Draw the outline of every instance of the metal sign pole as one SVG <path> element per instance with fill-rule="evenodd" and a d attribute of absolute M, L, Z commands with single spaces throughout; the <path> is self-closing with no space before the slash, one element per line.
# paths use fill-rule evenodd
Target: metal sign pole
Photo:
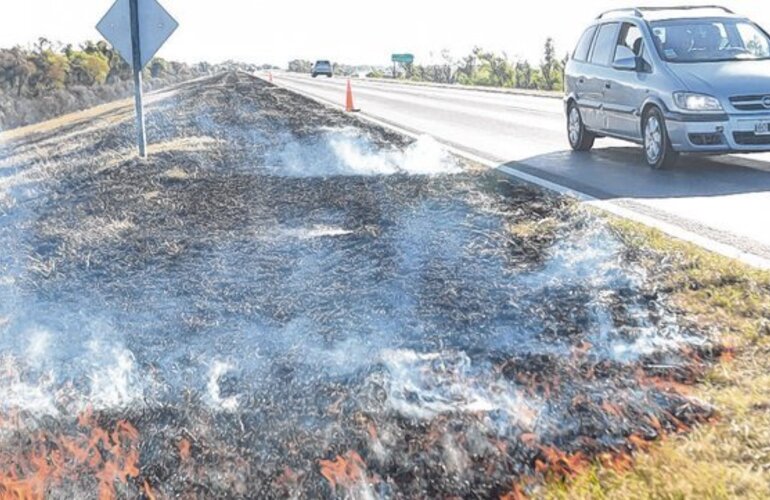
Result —
<path fill-rule="evenodd" d="M 110 43 L 123 59 L 132 66 L 135 96 L 137 144 L 140 156 L 146 158 L 147 150 L 142 88 L 142 70 L 178 27 L 178 23 L 162 6 L 157 0 L 116 0 L 97 25 L 97 29 Z"/>
<path fill-rule="evenodd" d="M 132 47 L 132 63 L 134 80 L 137 139 L 140 157 L 146 158 L 146 135 L 143 105 L 142 86 L 142 66 L 139 21 L 139 0 L 129 0 L 130 8 L 131 39 Z"/>

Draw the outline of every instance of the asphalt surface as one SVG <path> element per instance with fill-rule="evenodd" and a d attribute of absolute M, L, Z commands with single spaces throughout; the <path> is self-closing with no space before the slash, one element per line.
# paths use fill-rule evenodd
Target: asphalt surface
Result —
<path fill-rule="evenodd" d="M 368 117 L 375 118 L 417 134 L 428 134 L 458 150 L 598 199 L 604 205 L 628 210 L 673 229 L 698 236 L 695 241 L 728 254 L 746 256 L 745 260 L 758 265 L 770 265 L 770 233 L 766 216 L 770 211 L 770 154 L 717 156 L 685 156 L 675 169 L 659 171 L 650 170 L 643 162 L 641 149 L 630 144 L 610 139 L 598 140 L 595 149 L 589 154 L 571 152 L 566 137 L 563 107 L 560 99 L 552 98 L 361 80 L 353 80 L 355 104 Z M 340 78 L 326 79 L 294 74 L 275 74 L 274 83 L 332 104 L 344 104 L 346 80 Z"/>

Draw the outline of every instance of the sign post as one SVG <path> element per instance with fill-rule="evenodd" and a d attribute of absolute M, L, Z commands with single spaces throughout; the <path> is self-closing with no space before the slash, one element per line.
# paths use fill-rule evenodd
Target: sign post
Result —
<path fill-rule="evenodd" d="M 393 78 L 396 79 L 397 75 L 397 63 L 408 65 L 406 64 L 412 64 L 414 61 L 414 54 L 392 54 L 391 59 L 393 66 Z"/>
<path fill-rule="evenodd" d="M 146 158 L 146 136 L 143 103 L 142 73 L 140 35 L 139 6 L 138 4 L 139 0 L 130 0 L 130 18 L 131 30 L 132 52 L 132 62 L 135 93 L 135 99 L 137 143 L 140 157 Z"/>
<path fill-rule="evenodd" d="M 137 141 L 140 157 L 146 157 L 146 137 L 142 90 L 142 70 L 179 25 L 156 0 L 116 0 L 108 12 L 97 25 L 97 29 L 132 68 L 135 91 Z"/>

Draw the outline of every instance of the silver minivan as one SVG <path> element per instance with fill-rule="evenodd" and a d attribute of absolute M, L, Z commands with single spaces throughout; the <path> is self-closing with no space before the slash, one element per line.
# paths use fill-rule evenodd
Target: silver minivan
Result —
<path fill-rule="evenodd" d="M 613 10 L 600 15 L 583 34 L 565 69 L 565 104 L 569 142 L 574 151 L 589 151 L 593 146 L 595 138 L 609 136 L 643 144 L 646 162 L 654 169 L 673 165 L 681 152 L 717 153 L 770 151 L 770 36 L 757 24 L 722 7 L 699 7 L 634 8 Z"/>

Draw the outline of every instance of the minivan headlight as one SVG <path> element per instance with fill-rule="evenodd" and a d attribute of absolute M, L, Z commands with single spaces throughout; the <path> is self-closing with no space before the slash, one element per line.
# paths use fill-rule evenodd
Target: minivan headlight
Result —
<path fill-rule="evenodd" d="M 673 95 L 676 106 L 682 110 L 691 111 L 702 111 L 706 112 L 713 111 L 724 111 L 718 99 L 708 95 L 688 92 L 677 92 Z"/>

